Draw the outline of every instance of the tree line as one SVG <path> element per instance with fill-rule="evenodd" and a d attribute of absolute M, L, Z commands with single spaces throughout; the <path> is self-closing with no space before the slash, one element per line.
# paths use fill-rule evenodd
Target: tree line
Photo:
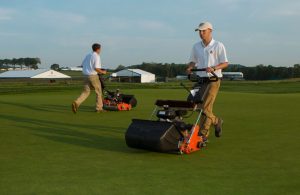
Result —
<path fill-rule="evenodd" d="M 22 58 L 4 59 L 0 59 L 0 68 L 2 68 L 6 69 L 11 68 L 16 69 L 16 66 L 19 66 L 22 70 L 24 66 L 28 68 L 34 69 L 38 69 L 38 64 L 41 64 L 41 62 L 40 58 L 33 58 L 25 57 L 27 58 Z"/>
<path fill-rule="evenodd" d="M 245 80 L 272 80 L 281 79 L 296 78 L 300 78 L 300 64 L 296 64 L 291 67 L 277 67 L 270 65 L 263 65 L 261 64 L 256 66 L 250 67 L 245 66 L 238 64 L 230 64 L 228 68 L 223 71 L 226 72 L 243 72 Z M 127 67 L 120 65 L 113 71 L 116 72 L 123 69 L 130 68 L 135 68 L 144 70 L 150 72 L 154 74 L 158 77 L 164 77 L 173 78 L 179 75 L 186 75 L 186 70 L 187 66 L 186 64 L 164 63 L 148 63 L 144 62 L 139 65 L 132 65 Z"/>
<path fill-rule="evenodd" d="M 283 79 L 296 78 L 300 78 L 300 64 L 296 64 L 291 67 L 275 67 L 271 65 L 265 65 L 261 64 L 253 67 L 249 67 L 236 64 L 237 65 L 231 64 L 226 70 L 226 71 L 231 72 L 241 72 L 244 74 L 244 78 L 247 80 L 274 80 Z"/>

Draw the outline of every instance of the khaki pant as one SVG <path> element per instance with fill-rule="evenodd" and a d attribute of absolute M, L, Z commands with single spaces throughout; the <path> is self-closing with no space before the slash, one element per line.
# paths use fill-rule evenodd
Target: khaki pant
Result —
<path fill-rule="evenodd" d="M 84 82 L 84 88 L 81 94 L 75 101 L 75 103 L 79 106 L 85 101 L 90 94 L 90 90 L 93 89 L 95 89 L 96 97 L 96 110 L 102 110 L 103 108 L 102 95 L 102 91 L 100 81 L 98 75 L 89 75 L 91 76 L 86 76 Z"/>
<path fill-rule="evenodd" d="M 220 84 L 221 81 L 219 79 L 218 81 L 209 83 L 206 95 L 205 95 L 203 104 L 201 106 L 205 115 L 204 114 L 201 118 L 201 125 L 202 123 L 201 129 L 201 133 L 205 135 L 209 133 L 209 130 L 212 124 L 215 125 L 218 123 L 218 119 L 213 113 L 213 105 L 214 103 L 219 90 Z"/>

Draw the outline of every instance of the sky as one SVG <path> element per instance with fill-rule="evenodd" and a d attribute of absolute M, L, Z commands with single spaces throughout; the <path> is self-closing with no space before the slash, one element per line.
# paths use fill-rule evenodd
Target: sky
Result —
<path fill-rule="evenodd" d="M 91 45 L 96 42 L 101 43 L 102 47 L 101 59 L 104 68 L 114 68 L 121 64 L 126 66 L 146 62 L 171 63 L 187 63 L 194 43 L 200 41 L 198 33 L 194 31 L 201 21 L 210 21 L 214 27 L 213 35 L 215 40 L 221 41 L 225 45 L 230 63 L 251 66 L 261 64 L 279 66 L 292 66 L 300 62 L 300 0 L 213 0 L 209 1 L 191 0 L 93 0 L 86 1 L 72 0 L 0 0 L 0 59 L 26 57 L 40 57 L 43 64 L 39 67 L 48 68 L 52 63 L 57 63 L 61 66 L 76 66 L 80 65 L 85 55 L 91 51 Z"/>

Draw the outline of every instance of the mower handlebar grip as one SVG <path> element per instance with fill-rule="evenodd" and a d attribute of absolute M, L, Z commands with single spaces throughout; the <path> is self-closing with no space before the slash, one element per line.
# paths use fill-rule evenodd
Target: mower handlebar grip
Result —
<path fill-rule="evenodd" d="M 203 68 L 199 69 L 191 69 L 192 72 L 205 71 L 206 71 L 206 68 Z"/>
<path fill-rule="evenodd" d="M 202 72 L 206 71 L 206 68 L 202 68 L 200 69 L 193 69 L 190 71 L 194 72 L 198 72 L 202 71 Z M 215 72 L 209 72 L 213 75 L 214 79 L 215 77 L 217 81 L 219 79 L 217 75 L 216 76 Z"/>

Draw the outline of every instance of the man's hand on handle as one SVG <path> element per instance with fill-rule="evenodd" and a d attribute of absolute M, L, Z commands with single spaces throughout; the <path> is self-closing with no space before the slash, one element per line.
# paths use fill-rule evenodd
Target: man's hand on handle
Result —
<path fill-rule="evenodd" d="M 102 73 L 103 74 L 107 74 L 107 70 L 104 70 L 103 68 Z"/>
<path fill-rule="evenodd" d="M 194 69 L 196 64 L 194 62 L 190 62 L 188 65 L 188 67 L 186 71 L 186 72 L 188 75 L 192 74 L 192 71 L 190 70 Z"/>
<path fill-rule="evenodd" d="M 103 74 L 107 74 L 107 71 L 104 69 L 97 68 L 95 69 L 97 73 Z"/>
<path fill-rule="evenodd" d="M 206 70 L 207 73 L 210 73 L 215 71 L 215 69 L 211 67 L 207 67 Z"/>
<path fill-rule="evenodd" d="M 189 68 L 191 67 L 187 68 L 186 72 L 188 75 L 192 74 L 192 71 L 190 71 L 194 68 Z"/>

